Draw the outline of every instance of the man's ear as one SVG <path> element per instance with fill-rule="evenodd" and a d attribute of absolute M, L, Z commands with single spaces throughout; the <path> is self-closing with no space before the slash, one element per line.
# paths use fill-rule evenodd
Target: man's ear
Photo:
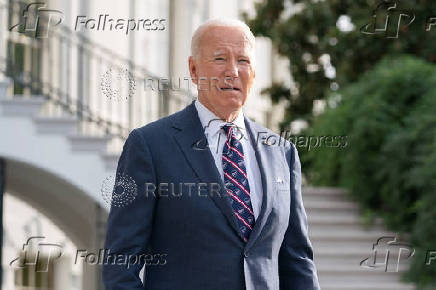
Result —
<path fill-rule="evenodd" d="M 189 69 L 191 78 L 193 83 L 197 85 L 198 85 L 198 80 L 197 67 L 196 62 L 192 56 L 189 56 L 188 62 L 189 64 Z"/>

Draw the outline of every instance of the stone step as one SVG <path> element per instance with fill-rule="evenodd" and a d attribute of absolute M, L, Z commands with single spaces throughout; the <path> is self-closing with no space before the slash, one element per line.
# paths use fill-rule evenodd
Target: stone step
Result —
<path fill-rule="evenodd" d="M 77 133 L 77 126 L 78 122 L 76 118 L 70 116 L 52 117 L 40 116 L 34 117 L 34 121 L 37 126 L 37 132 L 43 134 L 59 134 L 72 135 Z"/>
<path fill-rule="evenodd" d="M 385 271 L 384 265 L 377 268 L 369 268 L 361 267 L 358 263 L 354 265 L 330 264 L 322 264 L 318 263 L 320 264 L 316 264 L 319 280 L 323 283 L 355 283 L 364 281 L 381 282 L 399 282 L 403 274 L 408 268 L 403 264 L 399 266 L 399 272 L 394 271 L 397 267 L 394 265 L 390 265 L 389 271 Z"/>
<path fill-rule="evenodd" d="M 336 222 L 340 222 L 342 223 L 348 221 L 358 221 L 360 218 L 358 214 L 355 211 L 351 210 L 342 210 L 320 209 L 317 210 L 313 209 L 307 209 L 306 207 L 306 212 L 309 224 L 311 220 L 313 220 L 318 221 L 323 220 L 327 222 L 329 221 Z"/>
<path fill-rule="evenodd" d="M 335 256 L 331 255 L 329 256 L 317 254 L 314 255 L 314 260 L 318 270 L 327 269 L 329 273 L 336 273 L 341 272 L 345 267 L 348 273 L 353 271 L 362 274 L 361 272 L 365 270 L 368 275 L 372 272 L 381 272 L 385 271 L 389 274 L 392 272 L 403 272 L 408 270 L 409 266 L 408 262 L 414 258 L 400 258 L 399 263 L 396 257 L 390 257 L 386 266 L 381 264 L 385 258 L 385 254 L 378 254 L 377 260 L 377 265 L 370 264 L 374 262 L 374 253 L 370 251 L 364 253 L 346 256 Z M 336 270 L 335 266 L 339 267 Z M 368 263 L 365 263 L 367 259 Z"/>
<path fill-rule="evenodd" d="M 414 290 L 415 288 L 413 285 L 400 283 L 390 282 L 377 282 L 377 283 L 370 281 L 361 281 L 357 283 L 343 283 L 345 284 L 337 283 L 320 283 L 321 289 L 324 290 Z"/>
<path fill-rule="evenodd" d="M 363 250 L 358 251 L 351 251 L 345 250 L 343 251 L 339 250 L 332 252 L 327 252 L 320 250 L 314 251 L 314 259 L 320 264 L 337 264 L 350 265 L 359 264 L 363 260 L 367 258 L 372 256 L 373 254 L 372 250 Z"/>
<path fill-rule="evenodd" d="M 361 224 L 357 223 L 348 223 L 344 221 L 345 222 L 331 223 L 333 224 L 321 223 L 311 223 L 309 226 L 309 231 L 319 232 L 322 231 L 329 231 L 336 232 L 334 231 L 349 232 L 354 230 L 357 228 L 363 228 L 361 229 L 365 231 L 365 227 Z M 380 225 L 374 225 L 366 230 L 366 231 L 373 232 L 377 231 L 383 234 L 384 230 Z"/>
<path fill-rule="evenodd" d="M 352 241 L 334 240 L 323 240 L 311 239 L 312 244 L 315 252 L 321 251 L 322 252 L 331 252 L 329 253 L 336 252 L 340 251 L 349 252 L 371 251 L 373 248 L 373 244 L 377 242 L 377 239 L 371 240 L 360 240 L 362 241 L 356 240 Z"/>
<path fill-rule="evenodd" d="M 8 99 L 0 99 L 0 105 L 3 115 L 8 116 L 37 116 L 40 112 L 43 105 L 45 104 L 46 100 L 43 96 L 35 95 L 29 97 L 29 96 L 16 95 L 14 98 Z"/>
<path fill-rule="evenodd" d="M 320 225 L 320 226 L 325 225 L 349 226 L 360 227 L 364 229 L 367 228 L 378 228 L 382 229 L 384 228 L 382 219 L 375 219 L 373 223 L 369 225 L 366 225 L 363 218 L 356 214 L 351 214 L 344 216 L 339 215 L 335 214 L 322 214 L 315 211 L 310 211 L 310 215 L 307 211 L 307 216 L 309 227 Z"/>
<path fill-rule="evenodd" d="M 342 219 L 352 219 L 359 216 L 357 212 L 356 214 L 356 210 L 348 209 L 329 209 L 325 208 L 315 209 L 308 208 L 307 210 L 306 208 L 306 214 L 308 218 L 315 217 L 319 217 L 327 220 L 332 219 L 337 219 L 335 220 Z"/>
<path fill-rule="evenodd" d="M 98 152 L 102 154 L 106 152 L 108 142 L 109 142 L 111 138 L 107 136 L 86 136 L 75 134 L 71 135 L 68 135 L 68 139 L 70 140 L 72 150 L 74 151 L 81 152 Z"/>
<path fill-rule="evenodd" d="M 344 200 L 328 201 L 319 201 L 313 200 L 315 201 L 310 201 L 304 202 L 304 207 L 305 205 L 306 210 L 317 210 L 321 209 L 323 210 L 327 209 L 336 210 L 351 210 L 355 213 L 359 208 L 357 204 L 353 202 Z"/>
<path fill-rule="evenodd" d="M 307 186 L 302 189 L 302 197 L 304 202 L 315 201 L 341 201 L 346 200 L 348 199 L 346 191 L 338 188 L 312 187 Z"/>
<path fill-rule="evenodd" d="M 351 243 L 355 241 L 367 242 L 370 247 L 372 247 L 372 244 L 376 242 L 379 238 L 387 236 L 396 236 L 396 234 L 391 232 L 376 230 L 368 230 L 356 228 L 353 228 L 346 231 L 339 230 L 332 230 L 331 228 L 327 228 L 323 229 L 319 228 L 313 229 L 309 228 L 309 234 L 311 241 L 325 241 L 344 242 Z"/>
<path fill-rule="evenodd" d="M 323 215 L 312 210 L 308 211 L 306 211 L 307 215 L 309 226 L 314 225 L 350 225 L 348 224 L 354 225 L 354 226 L 363 224 L 362 218 L 355 214 L 351 214 L 345 217 L 336 215 Z"/>
<path fill-rule="evenodd" d="M 347 192 L 348 191 L 342 188 L 328 187 L 318 186 L 316 187 L 308 185 L 303 187 L 303 195 L 316 195 L 320 196 L 335 195 L 346 195 Z"/>
<path fill-rule="evenodd" d="M 316 251 L 315 252 L 317 256 L 333 257 L 338 256 L 342 256 L 346 257 L 351 256 L 367 256 L 372 250 L 372 244 L 362 243 L 359 247 L 354 243 L 350 243 L 346 246 L 338 245 L 333 245 L 327 246 L 322 244 L 316 247 Z"/>

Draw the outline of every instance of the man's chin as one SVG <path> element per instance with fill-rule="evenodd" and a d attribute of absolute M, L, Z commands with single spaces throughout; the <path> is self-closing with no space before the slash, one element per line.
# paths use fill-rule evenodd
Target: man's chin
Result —
<path fill-rule="evenodd" d="M 208 99 L 207 103 L 213 108 L 219 112 L 232 112 L 239 111 L 245 102 L 245 99 L 242 93 L 238 92 L 239 93 L 224 93 L 220 92 L 220 93 L 214 95 L 207 98 Z"/>
<path fill-rule="evenodd" d="M 226 97 L 225 101 L 223 102 L 225 106 L 226 107 L 230 108 L 234 108 L 236 110 L 243 106 L 244 101 L 240 98 L 242 97 L 235 96 L 231 96 L 233 97 Z"/>
<path fill-rule="evenodd" d="M 220 94 L 220 98 L 230 104 L 234 104 L 234 105 L 238 104 L 238 105 L 242 106 L 244 98 L 242 93 L 239 91 L 229 91 L 227 92 L 223 92 Z"/>

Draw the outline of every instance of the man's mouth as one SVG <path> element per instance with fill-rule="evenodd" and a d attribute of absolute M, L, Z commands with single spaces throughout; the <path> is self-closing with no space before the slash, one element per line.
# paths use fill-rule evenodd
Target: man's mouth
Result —
<path fill-rule="evenodd" d="M 220 89 L 220 90 L 225 91 L 240 91 L 240 89 L 236 87 L 223 87 L 221 88 Z"/>

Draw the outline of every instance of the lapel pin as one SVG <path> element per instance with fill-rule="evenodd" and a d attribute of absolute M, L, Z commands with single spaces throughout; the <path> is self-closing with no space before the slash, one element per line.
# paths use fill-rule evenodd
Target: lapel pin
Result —
<path fill-rule="evenodd" d="M 264 145 L 271 146 L 275 144 L 271 143 L 273 142 L 267 139 L 266 138 L 263 142 Z"/>

